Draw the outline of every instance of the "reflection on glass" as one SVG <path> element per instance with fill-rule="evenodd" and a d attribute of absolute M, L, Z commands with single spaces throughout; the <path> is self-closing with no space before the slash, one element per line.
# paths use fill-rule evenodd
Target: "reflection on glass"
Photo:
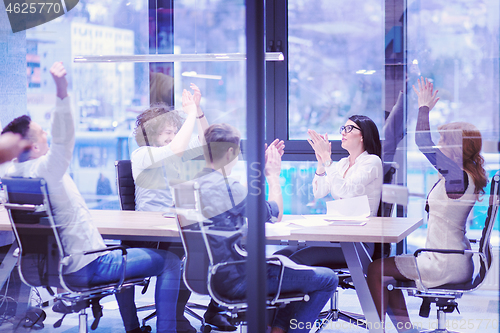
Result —
<path fill-rule="evenodd" d="M 62 17 L 26 31 L 27 87 L 27 113 L 46 130 L 50 128 L 50 113 L 55 103 L 53 94 L 54 88 L 49 69 L 54 61 L 63 61 L 68 73 L 69 89 L 76 125 L 76 140 L 70 172 L 78 187 L 91 208 L 99 208 L 94 199 L 97 184 L 101 174 L 106 179 L 115 179 L 113 161 L 127 158 L 128 149 L 124 146 L 135 110 L 147 106 L 149 102 L 148 75 L 148 64 L 119 63 L 111 64 L 77 64 L 73 62 L 74 56 L 79 54 L 100 55 L 124 55 L 143 54 L 148 52 L 148 2 L 143 0 L 117 1 L 81 0 L 76 7 Z M 112 193 L 116 193 L 115 181 L 110 181 Z M 117 204 L 106 207 L 118 209 Z"/>
<path fill-rule="evenodd" d="M 226 122 L 236 126 L 246 138 L 246 66 L 244 61 L 225 63 L 209 63 L 201 62 L 185 64 L 120 62 L 116 63 L 78 63 L 72 62 L 76 55 L 89 55 L 128 56 L 153 54 L 176 54 L 185 53 L 196 54 L 245 53 L 245 1 L 218 2 L 182 0 L 164 3 L 141 0 L 88 0 L 82 1 L 72 10 L 58 19 L 26 31 L 27 113 L 45 129 L 50 129 L 50 111 L 54 104 L 53 85 L 48 69 L 55 60 L 62 60 L 68 71 L 69 89 L 77 129 L 75 147 L 70 172 L 80 191 L 86 198 L 90 208 L 103 208 L 92 201 L 100 176 L 110 179 L 112 191 L 116 196 L 115 172 L 113 164 L 115 160 L 130 159 L 130 154 L 137 146 L 130 138 L 137 115 L 149 107 L 150 103 L 161 102 L 180 110 L 182 91 L 194 83 L 203 91 L 202 106 L 211 122 Z M 114 206 L 109 204 L 106 208 L 120 208 L 115 196 Z"/>
<path fill-rule="evenodd" d="M 430 114 L 430 127 L 435 130 L 438 125 L 460 121 L 474 124 L 481 133 L 483 141 L 482 154 L 485 159 L 485 167 L 489 180 L 498 169 L 498 152 L 497 147 L 500 123 L 498 110 L 499 78 L 498 70 L 500 19 L 500 3 L 496 1 L 473 2 L 462 0 L 445 3 L 439 0 L 419 1 L 408 1 L 407 12 L 407 24 L 408 62 L 413 65 L 417 64 L 421 75 L 428 77 L 439 90 L 440 99 Z M 409 73 L 408 113 L 408 166 L 407 181 L 411 193 L 423 195 L 429 192 L 437 179 L 437 174 L 429 163 L 419 158 L 413 130 L 417 120 L 418 109 L 417 96 L 411 89 L 412 84 L 417 87 L 417 75 Z M 466 226 L 478 235 L 484 223 L 488 202 L 487 197 L 475 205 Z M 414 198 L 419 201 L 419 207 L 409 206 L 409 214 L 418 214 L 426 200 Z M 440 135 L 435 131 L 430 134 L 434 142 L 438 142 Z M 425 213 L 419 213 L 425 218 Z"/>
<path fill-rule="evenodd" d="M 342 0 L 288 0 L 289 91 L 289 139 L 307 139 L 307 129 L 311 128 L 322 134 L 326 133 L 333 134 L 330 139 L 341 139 L 336 129 L 343 125 L 348 117 L 354 114 L 368 115 L 380 129 L 383 123 L 382 88 L 384 77 L 384 2 L 379 0 L 346 1 Z"/>
<path fill-rule="evenodd" d="M 183 0 L 174 2 L 174 25 L 173 38 L 175 54 L 246 53 L 245 20 L 245 2 L 240 0 L 236 1 L 193 1 Z M 202 106 L 211 124 L 224 122 L 234 126 L 242 133 L 242 138 L 246 138 L 246 63 L 241 61 L 234 62 L 203 62 L 175 63 L 175 99 L 178 103 L 183 89 L 188 89 L 191 82 L 196 84 L 203 91 Z M 176 105 L 176 109 L 180 109 L 181 105 Z M 184 75 L 188 72 L 192 75 Z"/>

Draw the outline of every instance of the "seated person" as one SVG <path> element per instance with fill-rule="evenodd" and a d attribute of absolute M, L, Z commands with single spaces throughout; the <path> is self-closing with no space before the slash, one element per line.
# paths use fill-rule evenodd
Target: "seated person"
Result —
<path fill-rule="evenodd" d="M 431 248 L 461 250 L 471 250 L 466 231 L 467 219 L 475 203 L 484 192 L 487 181 L 483 158 L 480 153 L 482 145 L 481 133 L 473 124 L 462 122 L 455 122 L 439 126 L 440 138 L 437 147 L 433 142 L 430 131 L 429 114 L 439 99 L 432 83 L 423 78 L 418 81 L 419 90 L 413 87 L 418 97 L 419 106 L 415 139 L 419 149 L 439 173 L 439 180 L 431 189 L 427 197 L 426 211 L 428 212 L 427 233 L 425 248 Z M 414 280 L 419 289 L 436 287 L 450 283 L 461 283 L 470 280 L 474 272 L 474 265 L 471 255 L 447 254 L 424 252 L 416 258 L 412 255 L 402 255 L 376 260 L 369 265 L 367 281 L 379 315 L 383 323 L 387 312 L 399 332 L 418 332 L 417 328 L 413 327 L 409 317 L 402 289 L 387 290 L 387 285 L 395 280 L 404 281 Z"/>
<path fill-rule="evenodd" d="M 206 145 L 204 149 L 206 167 L 195 177 L 200 186 L 201 204 L 204 216 L 211 220 L 217 229 L 240 231 L 229 243 L 227 237 L 211 237 L 214 258 L 215 262 L 244 260 L 246 256 L 241 246 L 241 240 L 245 233 L 245 209 L 247 189 L 235 179 L 229 177 L 238 159 L 240 136 L 239 132 L 232 126 L 225 124 L 217 124 L 209 127 L 205 132 Z M 332 270 L 321 267 L 308 267 L 295 264 L 285 257 L 281 257 L 288 264 L 285 269 L 281 291 L 284 293 L 291 292 L 307 293 L 310 297 L 309 302 L 293 302 L 278 311 L 272 327 L 272 332 L 308 332 L 325 304 L 330 298 L 338 283 L 337 277 Z M 281 220 L 283 212 L 283 203 L 279 179 L 281 168 L 281 158 L 276 145 L 272 144 L 266 150 L 266 158 L 265 173 L 269 187 L 269 199 L 266 203 L 266 210 L 267 220 Z M 230 298 L 245 298 L 246 290 L 246 280 L 245 265 L 230 265 L 219 270 L 215 278 L 215 288 L 220 295 Z M 270 294 L 277 292 L 279 277 L 279 266 L 273 265 L 267 265 L 267 289 Z M 304 326 L 295 325 L 304 322 Z M 301 268 L 296 270 L 292 267 Z"/>
<path fill-rule="evenodd" d="M 137 211 L 166 211 L 174 206 L 169 184 L 171 180 L 183 178 L 181 173 L 189 168 L 187 161 L 203 154 L 201 146 L 202 138 L 197 137 L 191 138 L 194 128 L 197 124 L 199 133 L 203 133 L 208 127 L 208 123 L 200 106 L 201 94 L 200 89 L 192 83 L 193 95 L 185 89 L 182 97 L 183 105 L 183 110 L 187 117 L 185 122 L 177 112 L 164 104 L 155 104 L 143 112 L 137 117 L 134 135 L 139 148 L 132 152 L 131 156 L 132 172 L 135 184 L 135 202 Z M 184 315 L 184 310 L 191 294 L 181 277 L 176 311 L 177 333 L 195 333 L 196 329 L 192 326 Z M 204 316 L 205 322 L 215 327 L 219 330 L 233 331 L 237 328 L 230 324 L 225 316 L 219 313 L 221 311 L 216 303 L 211 301 Z M 163 249 L 175 253 L 181 260 L 184 254 L 182 245 L 168 242 L 147 242 L 127 241 L 122 244 L 134 247 L 146 247 Z M 132 303 L 134 299 L 134 293 L 131 289 L 128 296 Z"/>
<path fill-rule="evenodd" d="M 71 113 L 70 102 L 67 92 L 66 70 L 61 62 L 56 62 L 50 70 L 55 82 L 57 90 L 56 106 L 52 122 L 52 143 L 50 149 L 47 140 L 47 133 L 27 116 L 22 116 L 15 119 L 6 126 L 2 133 L 14 132 L 31 142 L 31 150 L 18 160 L 8 172 L 8 176 L 31 177 L 43 177 L 47 183 L 53 209 L 55 223 L 60 227 L 60 236 L 66 253 L 75 255 L 65 268 L 65 280 L 68 284 L 78 286 L 92 286 L 120 280 L 122 272 L 122 252 L 118 250 L 87 255 L 82 255 L 84 251 L 98 250 L 106 247 L 102 237 L 92 222 L 91 214 L 71 177 L 66 173 L 72 157 L 75 140 L 74 120 Z M 157 313 L 157 332 L 176 333 L 175 307 L 177 300 L 180 272 L 180 259 L 170 252 L 154 249 L 134 248 L 128 250 L 126 266 L 126 279 L 157 276 L 155 298 Z M 120 293 L 116 296 L 127 332 L 141 333 L 136 313 L 135 304 L 130 302 Z"/>
<path fill-rule="evenodd" d="M 342 136 L 342 148 L 348 151 L 349 156 L 343 158 L 337 163 L 333 164 L 331 157 L 331 146 L 327 135 L 323 136 L 312 130 L 308 131 L 310 137 L 308 141 L 314 150 L 318 161 L 318 166 L 312 183 L 314 198 L 321 198 L 330 193 L 334 199 L 350 198 L 360 196 L 367 195 L 369 203 L 371 216 L 376 216 L 378 211 L 381 198 L 383 175 L 381 156 L 381 144 L 378 130 L 375 124 L 370 118 L 360 115 L 352 115 L 340 129 Z M 300 264 L 316 266 L 323 266 L 333 268 L 346 267 L 344 256 L 340 247 L 304 247 L 300 248 L 289 246 L 275 253 L 288 256 L 294 261 Z M 369 256 L 378 255 L 380 251 L 375 253 L 375 243 L 364 243 Z"/>

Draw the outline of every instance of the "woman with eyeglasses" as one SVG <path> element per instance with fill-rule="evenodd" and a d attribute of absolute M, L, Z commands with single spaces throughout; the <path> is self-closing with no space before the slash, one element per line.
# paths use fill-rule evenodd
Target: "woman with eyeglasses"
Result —
<path fill-rule="evenodd" d="M 381 144 L 378 130 L 375 124 L 370 118 L 360 115 L 352 115 L 340 129 L 342 137 L 342 148 L 348 151 L 349 156 L 342 159 L 337 163 L 333 164 L 331 157 L 331 144 L 328 140 L 328 135 L 323 136 L 310 129 L 308 133 L 310 137 L 309 142 L 315 152 L 318 164 L 313 182 L 313 192 L 315 198 L 323 198 L 330 192 L 334 199 L 349 198 L 367 195 L 370 206 L 370 212 L 373 217 L 377 214 L 381 196 L 383 177 L 383 172 L 381 158 Z"/>
<path fill-rule="evenodd" d="M 334 199 L 350 198 L 367 195 L 369 201 L 371 217 L 377 215 L 381 197 L 383 178 L 383 170 L 381 158 L 381 144 L 378 130 L 374 122 L 368 117 L 360 115 L 352 115 L 340 129 L 342 136 L 342 147 L 348 151 L 349 155 L 334 164 L 331 157 L 331 144 L 328 139 L 328 135 L 321 135 L 311 129 L 307 131 L 311 139 L 307 139 L 315 152 L 318 164 L 313 181 L 313 192 L 315 198 L 322 198 L 330 193 Z M 297 247 L 289 246 L 275 253 L 287 256 L 294 261 L 300 264 L 333 268 L 346 263 L 341 250 L 337 247 L 307 247 L 299 249 Z M 364 243 L 368 253 L 373 256 L 375 246 L 373 243 Z"/>

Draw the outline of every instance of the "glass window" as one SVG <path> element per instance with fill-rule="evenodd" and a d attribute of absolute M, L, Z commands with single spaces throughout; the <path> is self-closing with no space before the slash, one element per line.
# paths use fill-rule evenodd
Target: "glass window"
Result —
<path fill-rule="evenodd" d="M 153 103 L 163 102 L 182 111 L 181 98 L 183 89 L 190 89 L 190 83 L 196 84 L 202 92 L 201 105 L 210 123 L 226 122 L 235 126 L 246 138 L 246 65 L 245 61 L 219 62 L 188 62 L 164 63 L 114 62 L 76 63 L 73 58 L 84 55 L 131 55 L 163 53 L 189 54 L 202 53 L 245 53 L 245 1 L 176 1 L 166 4 L 142 0 L 113 2 L 107 1 L 90 0 L 81 3 L 65 15 L 52 21 L 26 31 L 27 113 L 46 130 L 50 130 L 50 117 L 55 101 L 54 93 L 55 89 L 49 70 L 54 61 L 63 61 L 68 72 L 69 90 L 77 130 L 74 154 L 70 169 L 79 190 L 91 204 L 96 190 L 95 183 L 102 175 L 110 180 L 115 179 L 114 160 L 130 159 L 130 154 L 137 146 L 132 133 L 137 115 Z M 189 168 L 187 178 L 197 173 L 202 166 L 201 160 L 197 167 Z M 111 187 L 116 195 L 115 182 L 111 180 Z"/>
<path fill-rule="evenodd" d="M 179 54 L 246 53 L 245 23 L 245 8 L 244 1 L 213 1 L 174 1 L 174 31 L 173 35 L 174 47 L 174 53 Z M 202 106 L 210 123 L 229 123 L 237 128 L 245 139 L 246 135 L 246 61 L 229 61 L 227 62 L 183 62 L 175 63 L 175 91 L 176 101 L 180 102 L 183 89 L 189 89 L 190 83 L 194 83 L 202 90 Z M 177 108 L 181 108 L 180 103 Z"/>
<path fill-rule="evenodd" d="M 426 217 L 422 208 L 425 203 L 425 196 L 438 178 L 438 174 L 416 147 L 414 137 L 418 105 L 416 94 L 411 89 L 412 84 L 417 86 L 417 78 L 421 76 L 429 78 L 433 83 L 440 99 L 430 114 L 430 123 L 433 141 L 437 144 L 439 140 L 438 126 L 450 122 L 468 122 L 474 125 L 480 130 L 483 141 L 482 155 L 485 159 L 485 167 L 490 180 L 499 168 L 498 142 L 499 138 L 499 74 L 498 67 L 499 49 L 500 9 L 498 1 L 473 2 L 462 0 L 445 3 L 435 0 L 425 2 L 417 1 L 408 1 L 407 31 L 408 54 L 408 132 L 408 186 L 415 195 L 412 202 L 419 202 L 414 206 L 410 205 L 409 213 Z M 480 232 L 484 224 L 489 197 L 485 196 L 482 201 L 477 202 L 469 218 L 468 225 L 470 237 L 480 237 Z M 488 186 L 485 191 L 489 193 Z"/>
<path fill-rule="evenodd" d="M 340 139 L 338 129 L 352 114 L 361 114 L 369 116 L 381 128 L 383 124 L 383 106 L 382 101 L 384 73 L 384 2 L 379 0 L 360 1 L 326 0 L 288 0 L 288 9 L 289 127 L 288 140 L 303 140 L 308 138 L 307 129 L 311 128 L 322 134 L 328 133 L 330 139 Z"/>
<path fill-rule="evenodd" d="M 127 138 L 138 111 L 148 106 L 148 64 L 127 62 L 119 63 L 74 63 L 75 56 L 90 55 L 122 55 L 145 54 L 148 50 L 148 2 L 143 0 L 117 2 L 89 0 L 78 4 L 75 8 L 59 18 L 26 31 L 28 84 L 27 85 L 27 113 L 46 130 L 50 130 L 50 115 L 55 103 L 55 88 L 49 70 L 55 61 L 63 61 L 68 74 L 69 92 L 76 125 L 76 139 L 73 159 L 70 168 L 75 183 L 90 205 L 95 208 L 93 197 L 96 193 L 96 185 L 101 175 L 110 181 L 112 192 L 116 194 L 114 160 L 128 158 L 128 148 L 118 147 L 118 142 L 123 142 L 123 138 Z M 110 208 L 119 209 L 116 199 L 116 204 Z"/>

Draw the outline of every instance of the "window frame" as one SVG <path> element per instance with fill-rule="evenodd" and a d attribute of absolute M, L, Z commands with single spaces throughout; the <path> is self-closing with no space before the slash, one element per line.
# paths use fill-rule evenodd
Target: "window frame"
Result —
<path fill-rule="evenodd" d="M 282 52 L 285 60 L 281 62 L 267 62 L 266 67 L 266 142 L 270 142 L 276 138 L 283 140 L 286 147 L 282 160 L 289 161 L 317 161 L 314 152 L 306 140 L 289 140 L 289 110 L 288 39 L 288 0 L 266 2 L 266 52 Z M 404 79 L 407 70 L 406 57 L 406 0 L 385 0 L 385 70 L 384 93 L 383 97 L 385 101 L 386 109 L 396 103 L 399 91 L 403 90 L 406 96 L 408 88 Z M 341 140 L 331 140 L 332 150 L 332 160 L 337 161 L 349 155 L 341 146 Z M 391 32 L 396 27 L 401 27 L 401 34 L 391 37 Z M 406 97 L 405 100 L 405 128 L 407 127 L 406 116 Z M 385 111 L 386 117 L 390 109 Z M 406 170 L 406 157 L 404 162 Z"/>

